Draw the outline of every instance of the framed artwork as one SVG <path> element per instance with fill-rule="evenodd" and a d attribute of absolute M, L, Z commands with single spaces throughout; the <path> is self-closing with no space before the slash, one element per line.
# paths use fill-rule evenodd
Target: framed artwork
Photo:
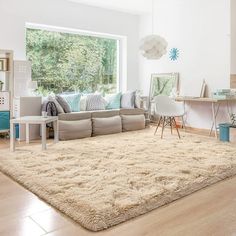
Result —
<path fill-rule="evenodd" d="M 149 97 L 150 101 L 153 101 L 154 97 L 159 95 L 163 95 L 170 96 L 173 89 L 175 89 L 177 93 L 179 89 L 179 74 L 177 73 L 164 73 L 162 74 L 153 74 L 151 75 L 150 88 Z"/>
<path fill-rule="evenodd" d="M 155 104 L 154 103 L 154 98 L 159 95 L 163 95 L 170 96 L 174 90 L 177 95 L 179 91 L 179 73 L 162 73 L 160 74 L 152 74 L 151 77 L 150 85 L 149 98 L 149 113 L 150 117 L 153 115 L 154 111 Z"/>

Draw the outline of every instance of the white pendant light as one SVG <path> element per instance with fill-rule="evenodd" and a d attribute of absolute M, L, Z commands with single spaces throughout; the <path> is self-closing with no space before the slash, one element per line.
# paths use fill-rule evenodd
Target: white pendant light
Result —
<path fill-rule="evenodd" d="M 152 34 L 147 36 L 141 40 L 140 49 L 142 54 L 145 58 L 153 60 L 157 60 L 167 53 L 167 48 L 168 44 L 166 40 L 162 37 L 154 34 L 154 0 L 152 0 Z"/>

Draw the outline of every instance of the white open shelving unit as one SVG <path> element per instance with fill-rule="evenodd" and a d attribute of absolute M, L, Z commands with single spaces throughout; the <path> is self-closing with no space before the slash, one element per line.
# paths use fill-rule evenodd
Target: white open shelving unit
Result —
<path fill-rule="evenodd" d="M 0 133 L 2 133 L 9 132 L 8 121 L 12 116 L 13 114 L 13 107 L 14 87 L 14 79 L 13 60 L 13 56 L 14 54 L 12 50 L 8 50 L 0 49 L 0 63 L 6 62 L 4 63 L 4 67 L 0 65 L 0 81 L 4 82 L 3 83 L 3 87 L 1 92 L 0 90 Z"/>

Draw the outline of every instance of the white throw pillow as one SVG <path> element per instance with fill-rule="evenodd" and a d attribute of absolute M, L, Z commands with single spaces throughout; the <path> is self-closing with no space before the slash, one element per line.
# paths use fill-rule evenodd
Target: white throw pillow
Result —
<path fill-rule="evenodd" d="M 121 99 L 121 108 L 128 108 L 126 109 L 134 108 L 135 106 L 135 95 L 136 91 L 128 91 L 124 93 L 123 92 Z"/>
<path fill-rule="evenodd" d="M 87 96 L 82 96 L 80 100 L 80 111 L 86 111 L 87 100 Z"/>

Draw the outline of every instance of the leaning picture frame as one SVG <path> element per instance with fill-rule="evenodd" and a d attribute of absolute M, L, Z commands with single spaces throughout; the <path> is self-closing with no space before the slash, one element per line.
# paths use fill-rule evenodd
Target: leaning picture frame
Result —
<path fill-rule="evenodd" d="M 170 96 L 173 90 L 175 90 L 177 94 L 179 91 L 179 73 L 161 73 L 157 74 L 152 74 L 150 84 L 149 99 L 151 103 L 155 97 L 159 95 L 163 95 Z"/>
<path fill-rule="evenodd" d="M 179 73 L 155 73 L 151 75 L 150 85 L 149 96 L 149 114 L 150 118 L 153 114 L 154 112 L 154 100 L 156 96 L 161 95 L 171 96 L 174 90 L 177 96 L 179 93 Z"/>

